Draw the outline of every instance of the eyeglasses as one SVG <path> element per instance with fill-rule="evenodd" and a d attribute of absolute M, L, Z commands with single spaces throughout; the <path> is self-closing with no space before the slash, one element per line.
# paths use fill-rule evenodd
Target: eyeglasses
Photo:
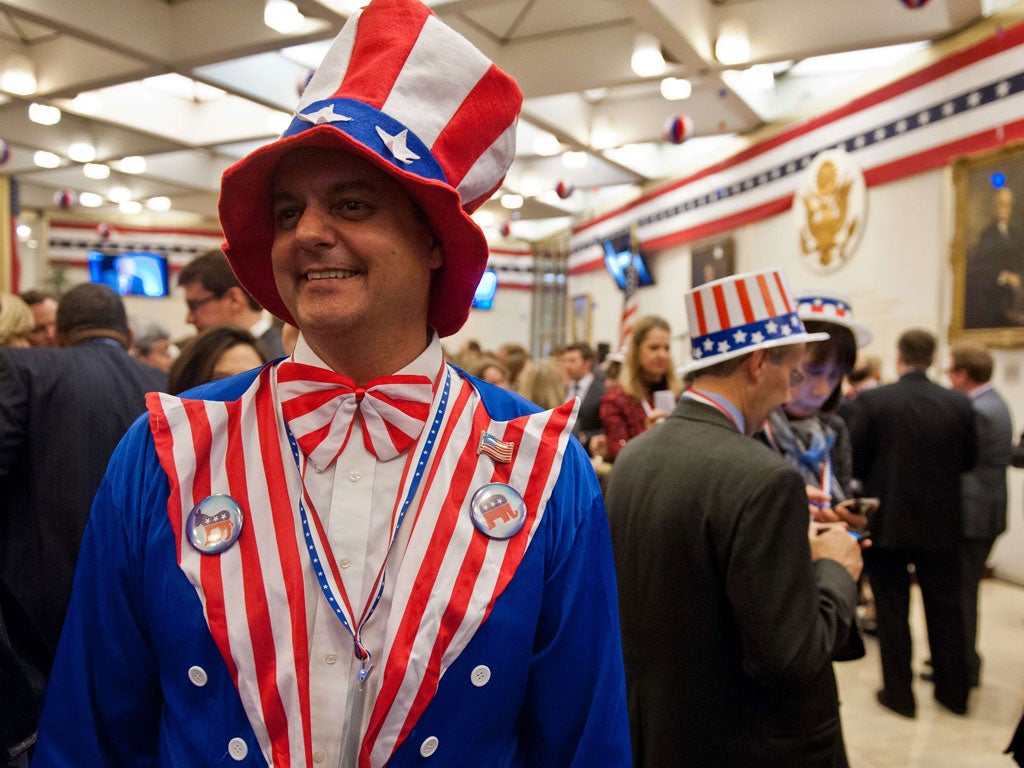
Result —
<path fill-rule="evenodd" d="M 196 312 L 203 306 L 213 300 L 223 298 L 215 294 L 210 294 L 212 295 L 199 299 L 186 300 L 186 304 L 190 312 Z"/>
<path fill-rule="evenodd" d="M 792 368 L 790 371 L 790 387 L 793 388 L 798 386 L 806 379 L 806 375 L 798 368 Z"/>

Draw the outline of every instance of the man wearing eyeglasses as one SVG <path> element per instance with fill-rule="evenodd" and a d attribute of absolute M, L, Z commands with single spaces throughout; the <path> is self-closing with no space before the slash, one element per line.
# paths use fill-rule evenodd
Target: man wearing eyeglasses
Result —
<path fill-rule="evenodd" d="M 201 333 L 218 325 L 233 325 L 247 330 L 258 339 L 268 359 L 275 359 L 285 355 L 280 332 L 264 314 L 262 308 L 246 291 L 237 280 L 225 256 L 218 248 L 196 257 L 179 272 L 178 283 L 185 291 L 185 299 L 188 310 L 186 320 Z"/>
<path fill-rule="evenodd" d="M 848 637 L 855 618 L 856 580 L 863 566 L 858 544 L 841 525 L 823 530 L 809 528 L 805 484 L 798 472 L 752 437 L 769 412 L 788 401 L 800 379 L 804 343 L 828 337 L 805 332 L 780 270 L 773 269 L 702 284 L 686 295 L 693 360 L 680 371 L 693 380 L 672 415 L 629 443 L 618 456 L 610 480 L 607 501 L 616 564 L 634 765 L 638 768 L 668 766 L 806 766 L 841 768 L 847 765 L 831 657 Z"/>

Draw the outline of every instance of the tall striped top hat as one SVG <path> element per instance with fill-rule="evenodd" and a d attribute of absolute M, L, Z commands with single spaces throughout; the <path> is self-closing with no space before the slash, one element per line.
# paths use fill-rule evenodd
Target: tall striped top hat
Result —
<path fill-rule="evenodd" d="M 801 292 L 796 295 L 797 309 L 800 318 L 805 321 L 812 320 L 834 324 L 847 328 L 853 333 L 857 348 L 863 347 L 870 343 L 873 337 L 867 327 L 854 320 L 851 302 L 848 296 L 839 292 L 818 289 L 813 291 Z"/>
<path fill-rule="evenodd" d="M 774 268 L 756 272 L 735 275 L 701 285 L 687 292 L 685 298 L 691 343 L 691 361 L 679 370 L 684 375 L 760 349 L 826 339 L 827 333 L 810 334 L 806 332 L 781 270 Z"/>
<path fill-rule="evenodd" d="M 270 313 L 294 323 L 278 294 L 269 257 L 274 237 L 270 187 L 277 164 L 287 151 L 304 146 L 347 150 L 369 161 L 396 179 L 424 212 L 433 232 L 444 247 L 444 264 L 435 272 L 431 288 L 429 321 L 441 336 L 451 335 L 464 324 L 488 257 L 486 238 L 469 215 L 500 186 L 514 155 L 516 123 L 523 96 L 514 80 L 417 0 L 374 0 L 349 18 L 302 95 L 291 124 L 278 140 L 256 150 L 224 172 L 219 210 L 226 241 L 224 250 L 240 282 Z"/>

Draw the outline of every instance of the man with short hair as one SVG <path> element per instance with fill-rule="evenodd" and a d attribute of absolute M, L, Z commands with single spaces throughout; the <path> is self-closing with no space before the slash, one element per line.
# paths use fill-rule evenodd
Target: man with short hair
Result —
<path fill-rule="evenodd" d="M 194 325 L 200 333 L 218 325 L 235 325 L 248 331 L 259 340 L 267 359 L 275 359 L 285 354 L 279 329 L 264 315 L 262 307 L 240 284 L 223 252 L 217 248 L 198 256 L 181 269 L 178 275 L 178 285 L 184 288 L 188 313 L 185 320 Z"/>
<path fill-rule="evenodd" d="M 1006 530 L 1007 482 L 1007 468 L 1011 462 L 1013 449 L 1012 419 L 1006 402 L 991 382 L 994 365 L 992 355 L 984 347 L 974 344 L 957 344 L 951 351 L 951 361 L 947 374 L 954 389 L 968 396 L 974 410 L 977 441 L 977 460 L 974 468 L 962 475 L 963 517 L 963 540 L 961 546 L 964 610 L 968 681 L 972 687 L 979 685 L 981 661 L 977 648 L 978 594 L 980 582 L 985 574 L 987 559 L 996 539 Z M 932 673 L 925 673 L 932 680 Z"/>
<path fill-rule="evenodd" d="M 35 289 L 30 289 L 19 294 L 22 299 L 29 307 L 36 323 L 28 337 L 29 342 L 32 346 L 47 347 L 57 346 L 56 337 L 56 314 L 58 307 L 58 303 L 54 295 Z"/>
<path fill-rule="evenodd" d="M 514 81 L 416 0 L 374 0 L 351 16 L 306 89 L 285 136 L 247 156 L 225 173 L 219 204 L 228 258 L 243 285 L 269 311 L 301 329 L 293 358 L 205 386 L 189 399 L 150 397 L 150 421 L 137 423 L 124 439 L 94 506 L 73 604 L 44 711 L 37 765 L 222 765 L 227 755 L 245 765 L 420 766 L 426 758 L 445 768 L 628 766 L 628 736 L 611 549 L 600 491 L 587 457 L 572 436 L 573 404 L 540 413 L 523 399 L 462 374 L 443 359 L 440 340 L 463 326 L 489 254 L 485 237 L 470 215 L 500 184 L 514 153 L 516 120 L 522 96 Z"/>
<path fill-rule="evenodd" d="M 166 375 L 128 356 L 130 337 L 123 301 L 107 285 L 85 283 L 66 292 L 56 314 L 56 337 L 62 348 L 0 349 L 0 511 L 0 579 L 3 591 L 17 607 L 4 606 L 0 613 L 9 622 L 15 613 L 27 616 L 17 627 L 8 625 L 19 659 L 40 659 L 43 680 L 54 657 L 71 592 L 75 563 L 91 505 L 113 450 L 131 422 L 145 410 L 145 393 L 166 387 Z M 41 701 L 15 700 L 20 716 L 27 716 L 33 729 Z"/>
<path fill-rule="evenodd" d="M 896 382 L 860 393 L 854 400 L 849 427 L 854 457 L 854 475 L 863 481 L 865 495 L 880 498 L 880 507 L 869 521 L 874 545 L 864 555 L 876 606 L 883 684 L 876 697 L 883 706 L 905 717 L 915 717 L 916 704 L 912 688 L 912 650 L 909 620 L 910 579 L 907 567 L 913 563 L 923 599 L 935 679 L 935 700 L 955 714 L 966 714 L 968 690 L 960 568 L 960 549 L 963 523 L 961 474 L 974 466 L 976 454 L 974 414 L 967 396 L 929 381 L 926 373 L 934 359 L 936 337 L 925 329 L 905 331 L 898 340 L 897 368 L 901 378 Z"/>
<path fill-rule="evenodd" d="M 603 431 L 599 410 L 601 399 L 605 393 L 604 377 L 602 372 L 594 372 L 595 354 L 590 345 L 584 342 L 577 342 L 566 347 L 561 353 L 561 363 L 567 379 L 567 394 L 569 398 L 580 397 L 580 405 L 576 424 L 573 433 L 589 451 L 591 438 Z"/>
<path fill-rule="evenodd" d="M 861 563 L 859 546 L 843 526 L 810 529 L 804 480 L 779 455 L 751 437 L 771 411 L 789 400 L 791 386 L 799 381 L 804 344 L 827 336 L 805 332 L 780 271 L 772 269 L 699 286 L 686 294 L 693 359 L 682 371 L 693 374 L 693 383 L 669 418 L 628 443 L 617 458 L 610 479 L 608 506 L 617 571 L 634 765 L 640 768 L 671 766 L 829 766 L 847 766 L 831 657 L 853 628 Z"/>

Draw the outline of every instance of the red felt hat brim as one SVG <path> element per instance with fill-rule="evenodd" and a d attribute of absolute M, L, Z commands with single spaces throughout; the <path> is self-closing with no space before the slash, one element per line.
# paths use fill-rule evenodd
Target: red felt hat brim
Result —
<path fill-rule="evenodd" d="M 486 239 L 481 229 L 463 209 L 458 192 L 446 183 L 407 173 L 351 137 L 328 124 L 315 126 L 257 149 L 228 169 L 223 176 L 218 208 L 225 239 L 224 251 L 238 279 L 255 300 L 275 316 L 292 324 L 296 323 L 279 295 L 273 273 L 271 251 L 274 238 L 271 185 L 278 163 L 287 152 L 302 147 L 332 148 L 351 152 L 367 160 L 399 182 L 426 216 L 433 233 L 443 244 L 444 263 L 433 275 L 429 304 L 428 321 L 441 337 L 452 335 L 462 327 L 468 317 L 473 297 L 487 263 L 489 253 Z"/>

